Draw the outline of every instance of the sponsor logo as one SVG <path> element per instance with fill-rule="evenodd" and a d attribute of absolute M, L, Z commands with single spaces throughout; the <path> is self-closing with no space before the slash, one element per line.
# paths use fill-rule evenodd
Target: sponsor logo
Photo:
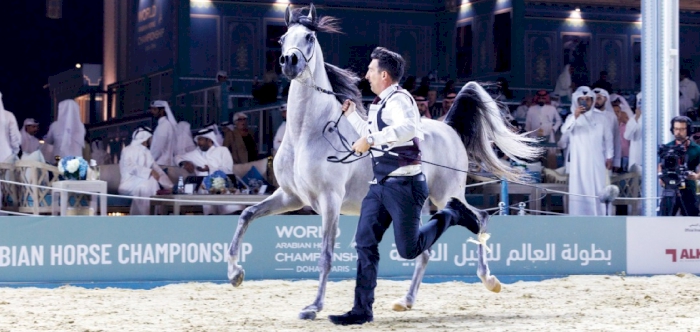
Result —
<path fill-rule="evenodd" d="M 700 249 L 666 249 L 665 251 L 666 255 L 670 255 L 672 262 L 696 260 L 700 260 Z"/>

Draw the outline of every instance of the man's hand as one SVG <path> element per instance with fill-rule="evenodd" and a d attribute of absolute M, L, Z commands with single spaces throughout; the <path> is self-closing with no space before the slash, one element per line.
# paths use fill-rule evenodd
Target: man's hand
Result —
<path fill-rule="evenodd" d="M 193 173 L 195 172 L 195 168 L 194 164 L 188 161 L 184 161 L 183 163 L 182 161 L 182 168 L 183 168 L 189 173 Z"/>
<path fill-rule="evenodd" d="M 575 118 L 577 118 L 582 114 L 585 112 L 585 108 L 582 106 L 578 106 L 575 110 L 575 114 L 574 112 Z"/>
<path fill-rule="evenodd" d="M 203 166 L 205 167 L 197 167 L 196 170 L 200 172 L 209 172 L 209 168 L 208 165 Z"/>
<path fill-rule="evenodd" d="M 700 180 L 700 174 L 692 171 L 688 171 L 687 179 L 696 181 L 699 180 Z"/>
<path fill-rule="evenodd" d="M 353 150 L 358 153 L 363 153 L 367 152 L 370 148 L 371 147 L 367 141 L 367 136 L 363 136 L 355 142 L 352 146 Z"/>
<path fill-rule="evenodd" d="M 160 175 L 156 170 L 151 170 L 151 176 L 158 181 L 159 181 Z"/>
<path fill-rule="evenodd" d="M 347 116 L 348 116 L 354 112 L 356 108 L 356 105 L 352 100 L 348 99 L 347 98 L 341 107 L 341 109 L 344 115 Z"/>
<path fill-rule="evenodd" d="M 606 159 L 605 163 L 606 167 L 606 169 L 611 170 L 613 165 L 613 160 L 611 159 Z"/>

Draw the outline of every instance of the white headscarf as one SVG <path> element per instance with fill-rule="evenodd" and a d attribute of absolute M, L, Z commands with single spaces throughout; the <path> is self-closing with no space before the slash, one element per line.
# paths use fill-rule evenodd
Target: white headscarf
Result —
<path fill-rule="evenodd" d="M 570 64 L 567 64 L 564 68 L 562 72 L 559 76 L 557 80 L 555 88 L 554 93 L 561 97 L 566 96 L 568 97 L 571 96 L 571 87 L 572 81 L 570 72 Z"/>
<path fill-rule="evenodd" d="M 577 90 L 573 93 L 572 97 L 571 108 L 571 114 L 575 113 L 575 111 L 579 106 L 578 102 L 578 98 L 583 97 L 590 97 L 592 98 L 592 102 L 594 105 L 595 101 L 595 96 L 591 89 L 589 87 L 585 86 L 581 86 L 577 88 Z"/>
<path fill-rule="evenodd" d="M 150 138 L 152 137 L 152 131 L 150 128 L 146 127 L 140 127 L 134 131 L 130 145 L 142 145 L 142 143 L 146 141 Z"/>
<path fill-rule="evenodd" d="M 180 121 L 177 126 L 177 145 L 175 151 L 175 155 L 181 155 L 194 150 L 196 147 L 194 143 L 191 131 L 191 124 L 185 121 Z"/>
<path fill-rule="evenodd" d="M 604 89 L 600 88 L 594 88 L 593 91 L 596 95 L 602 95 L 606 97 L 606 101 L 604 105 L 604 109 L 601 109 L 601 111 L 606 111 L 613 112 L 614 115 L 614 109 L 612 108 L 611 99 L 608 91 Z M 594 105 L 595 107 L 595 102 Z"/>
<path fill-rule="evenodd" d="M 217 140 L 217 138 L 216 134 L 213 129 L 206 129 L 206 128 L 199 131 L 195 134 L 194 140 L 196 140 L 200 137 L 208 138 L 212 141 L 214 146 L 217 147 L 221 146 Z"/>
<path fill-rule="evenodd" d="M 168 102 L 166 101 L 161 100 L 158 100 L 151 102 L 150 107 L 156 107 L 160 108 L 160 107 L 164 108 L 166 113 L 167 119 L 171 124 L 173 127 L 173 129 L 176 129 L 178 124 L 171 110 Z"/>
<path fill-rule="evenodd" d="M 59 151 L 69 151 L 72 143 L 74 143 L 83 148 L 85 144 L 85 136 L 86 130 L 80 118 L 80 109 L 78 104 L 72 99 L 68 99 L 60 102 L 58 106 L 58 111 L 57 126 L 64 131 L 64 135 L 62 136 L 62 140 L 59 144 Z"/>
<path fill-rule="evenodd" d="M 624 97 L 617 94 L 612 94 L 611 93 L 610 98 L 612 104 L 612 101 L 619 100 L 620 102 L 620 109 L 630 117 L 634 116 L 634 114 L 629 105 L 627 101 Z"/>
<path fill-rule="evenodd" d="M 35 144 L 30 145 L 30 142 L 35 142 L 39 140 L 32 135 L 29 134 L 26 130 L 26 125 L 36 125 L 40 124 L 34 121 L 36 119 L 30 118 L 25 119 L 21 130 L 20 131 L 22 139 L 22 143 L 21 144 L 23 153 L 30 153 L 35 151 L 40 146 Z"/>
<path fill-rule="evenodd" d="M 223 145 L 223 140 L 224 140 L 223 136 L 220 132 L 217 124 L 215 123 L 211 123 L 213 124 L 208 125 L 203 128 L 203 130 L 208 129 L 209 129 L 213 130 L 216 138 L 215 142 L 216 141 L 217 141 L 219 146 Z"/>

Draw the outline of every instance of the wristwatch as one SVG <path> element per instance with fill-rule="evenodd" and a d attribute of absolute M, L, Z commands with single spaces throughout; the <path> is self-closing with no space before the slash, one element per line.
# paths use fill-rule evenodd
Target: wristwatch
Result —
<path fill-rule="evenodd" d="M 371 146 L 374 144 L 374 140 L 372 136 L 370 135 L 368 135 L 366 141 L 367 139 L 367 143 Z"/>

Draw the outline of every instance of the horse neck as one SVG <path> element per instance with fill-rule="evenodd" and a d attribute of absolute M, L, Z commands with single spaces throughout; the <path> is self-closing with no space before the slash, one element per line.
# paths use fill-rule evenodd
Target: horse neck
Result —
<path fill-rule="evenodd" d="M 305 132 L 304 128 L 312 128 L 321 130 L 330 119 L 339 114 L 339 109 L 335 112 L 339 105 L 334 96 L 324 93 L 318 91 L 300 83 L 296 80 L 292 80 L 290 87 L 288 98 L 287 131 L 289 131 L 294 135 L 298 136 L 303 132 Z M 324 65 L 324 60 L 320 46 L 316 44 L 315 55 L 312 60 L 314 62 L 313 83 L 317 86 L 326 90 L 331 90 L 330 82 L 327 75 Z M 307 79 L 306 84 L 310 85 L 312 81 Z"/>

